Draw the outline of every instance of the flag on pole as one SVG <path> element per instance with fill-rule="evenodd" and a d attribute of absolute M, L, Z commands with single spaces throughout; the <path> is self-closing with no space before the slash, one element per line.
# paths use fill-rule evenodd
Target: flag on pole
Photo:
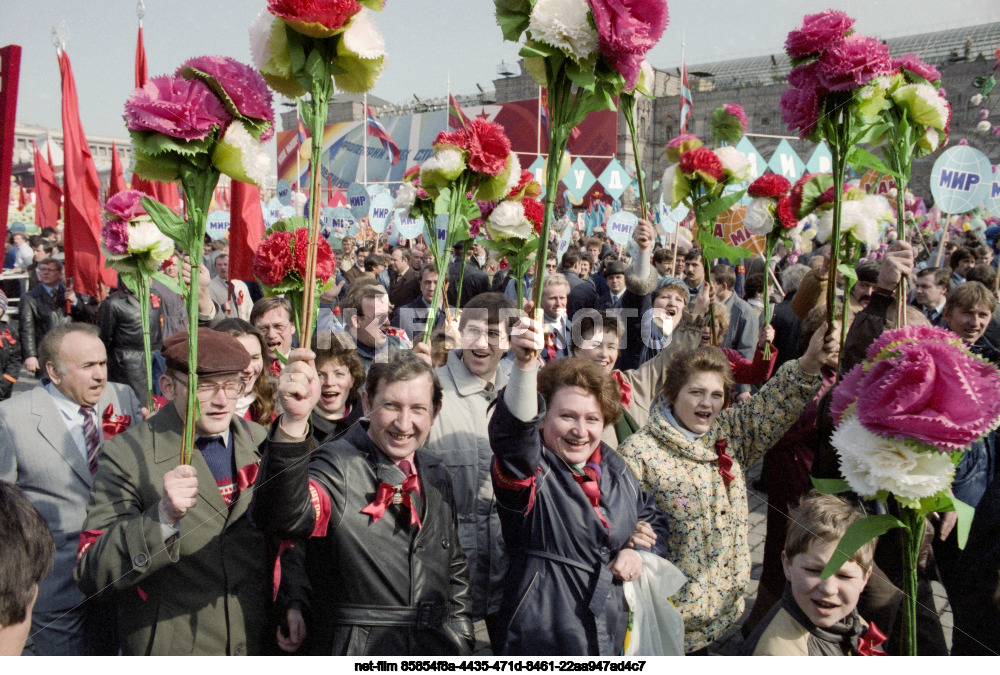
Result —
<path fill-rule="evenodd" d="M 682 78 L 680 96 L 680 134 L 686 133 L 686 126 L 688 121 L 691 116 L 693 107 L 692 95 L 690 89 L 686 65 L 682 59 Z"/>
<path fill-rule="evenodd" d="M 24 187 L 22 182 L 18 181 L 19 190 L 18 205 L 18 211 L 22 211 L 27 204 L 30 200 L 27 191 Z"/>
<path fill-rule="evenodd" d="M 0 148 L 4 149 L 0 153 L 0 242 L 5 241 L 6 236 L 13 158 L 12 149 L 14 145 L 14 124 L 17 101 L 21 54 L 21 47 L 17 45 L 8 45 L 0 48 Z"/>
<path fill-rule="evenodd" d="M 64 143 L 65 223 L 64 230 L 65 272 L 67 284 L 72 278 L 75 291 L 102 298 L 100 283 L 113 287 L 117 285 L 117 273 L 112 269 L 104 269 L 104 258 L 99 245 L 101 222 L 100 184 L 94 162 L 80 121 L 77 93 L 68 54 L 62 49 L 58 55 L 62 86 L 62 120 Z"/>
<path fill-rule="evenodd" d="M 265 227 L 261 206 L 260 192 L 257 186 L 233 180 L 231 186 L 230 229 L 229 234 L 230 256 L 229 279 L 234 280 L 253 281 L 252 262 L 254 254 L 264 235 Z"/>
<path fill-rule="evenodd" d="M 392 158 L 391 165 L 396 165 L 400 158 L 401 154 L 398 147 L 392 138 L 385 129 L 374 116 L 370 108 L 366 106 L 366 123 L 368 134 L 378 139 L 381 143 L 384 149 L 390 153 Z"/>
<path fill-rule="evenodd" d="M 108 191 L 106 195 L 106 200 L 112 196 L 127 189 L 126 188 L 121 161 L 117 152 L 114 140 L 112 146 L 112 157 Z"/>
<path fill-rule="evenodd" d="M 135 88 L 142 87 L 148 79 L 148 71 L 144 47 L 143 32 L 141 22 L 138 30 L 136 51 L 135 58 Z"/>
<path fill-rule="evenodd" d="M 62 192 L 51 163 L 51 151 L 49 147 L 49 159 L 47 163 L 33 141 L 34 176 L 35 180 L 36 199 L 35 222 L 40 229 L 47 227 L 55 229 L 58 221 Z"/>
<path fill-rule="evenodd" d="M 449 93 L 449 106 L 448 127 L 451 129 L 460 129 L 471 121 L 461 108 L 459 104 L 453 95 Z"/>
<path fill-rule="evenodd" d="M 297 137 L 300 144 L 304 143 L 309 136 L 305 128 L 301 119 L 297 117 Z"/>

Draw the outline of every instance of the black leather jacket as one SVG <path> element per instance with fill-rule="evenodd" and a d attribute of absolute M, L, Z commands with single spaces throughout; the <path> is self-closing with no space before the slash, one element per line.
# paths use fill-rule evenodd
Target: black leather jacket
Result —
<path fill-rule="evenodd" d="M 92 322 L 93 314 L 89 307 L 92 298 L 80 293 L 76 294 L 76 303 L 67 310 L 64 298 L 65 288 L 61 283 L 56 290 L 58 300 L 53 298 L 42 284 L 38 284 L 23 297 L 19 311 L 20 337 L 23 358 L 37 357 L 37 348 L 45 334 L 54 326 L 73 321 L 80 322 Z"/>
<path fill-rule="evenodd" d="M 129 385 L 141 402 L 145 400 L 147 387 L 141 319 L 138 299 L 129 291 L 120 289 L 111 293 L 101 302 L 98 313 L 98 325 L 100 329 L 100 336 L 106 347 L 108 359 L 108 380 Z M 150 351 L 157 351 L 162 346 L 161 327 L 161 304 L 159 296 L 154 295 L 151 304 L 149 317 Z"/>
<path fill-rule="evenodd" d="M 458 541 L 452 484 L 443 464 L 418 450 L 415 460 L 424 498 L 416 497 L 421 525 L 411 524 L 409 508 L 391 503 L 379 521 L 363 511 L 375 498 L 380 483 L 397 486 L 405 479 L 401 471 L 370 440 L 364 419 L 344 436 L 315 450 L 306 463 L 307 454 L 282 454 L 288 448 L 279 448 L 264 455 L 250 514 L 256 526 L 282 538 L 310 537 L 306 563 L 312 596 L 307 615 L 308 653 L 328 655 L 466 655 L 474 644 L 467 560 Z"/>

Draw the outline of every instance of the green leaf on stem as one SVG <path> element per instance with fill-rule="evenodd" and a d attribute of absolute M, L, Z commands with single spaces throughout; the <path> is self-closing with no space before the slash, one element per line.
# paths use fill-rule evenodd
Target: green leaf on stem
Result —
<path fill-rule="evenodd" d="M 160 231 L 175 242 L 186 252 L 190 254 L 195 253 L 189 250 L 190 232 L 184 220 L 169 208 L 158 201 L 144 195 L 141 199 L 142 205 Z"/>
<path fill-rule="evenodd" d="M 838 266 L 838 271 L 846 277 L 856 283 L 858 278 L 855 268 L 852 266 L 843 263 Z"/>
<path fill-rule="evenodd" d="M 746 190 L 740 190 L 710 202 L 704 209 L 699 209 L 696 214 L 699 223 L 704 223 L 715 220 L 720 215 L 731 208 L 741 200 Z"/>
<path fill-rule="evenodd" d="M 319 49 L 314 49 L 309 52 L 305 65 L 306 80 L 310 82 L 310 86 L 306 87 L 308 91 L 313 92 L 321 91 L 330 79 L 330 75 L 323 57 Z"/>
<path fill-rule="evenodd" d="M 581 89 L 589 91 L 593 91 L 597 82 L 593 68 L 583 68 L 578 64 L 570 60 L 566 65 L 566 73 L 569 79 Z"/>
<path fill-rule="evenodd" d="M 519 40 L 521 35 L 528 27 L 532 5 L 531 0 L 494 0 L 496 20 L 501 29 L 504 39 L 515 42 Z"/>
<path fill-rule="evenodd" d="M 838 572 L 843 565 L 865 544 L 874 538 L 884 534 L 891 529 L 900 528 L 906 529 L 906 525 L 894 516 L 887 514 L 880 514 L 866 517 L 851 524 L 838 543 L 830 560 L 822 571 L 821 578 L 826 579 Z"/>
<path fill-rule="evenodd" d="M 718 258 L 726 258 L 732 260 L 740 260 L 744 258 L 751 257 L 751 253 L 744 249 L 729 245 L 716 236 L 708 228 L 700 227 L 696 238 L 703 252 L 703 256 L 710 260 Z"/>
<path fill-rule="evenodd" d="M 959 549 L 964 549 L 967 542 L 973 518 L 975 514 L 975 508 L 946 493 L 942 492 L 932 497 L 921 500 L 920 507 L 917 512 L 920 517 L 925 517 L 931 513 L 943 513 L 952 511 L 956 512 L 957 518 L 956 527 L 957 541 Z"/>
<path fill-rule="evenodd" d="M 867 150 L 858 146 L 854 146 L 848 153 L 847 158 L 848 163 L 860 173 L 860 169 L 873 169 L 882 173 L 895 177 L 899 175 L 884 164 L 882 160 Z"/>
<path fill-rule="evenodd" d="M 153 272 L 150 276 L 173 292 L 183 296 L 184 289 L 181 283 L 177 280 L 158 270 Z"/>
<path fill-rule="evenodd" d="M 559 50 L 544 43 L 528 41 L 519 49 L 519 56 L 526 58 L 536 57 L 545 59 L 555 56 Z"/>
<path fill-rule="evenodd" d="M 845 479 L 823 479 L 810 476 L 810 479 L 813 487 L 821 493 L 830 495 L 853 491 Z"/>

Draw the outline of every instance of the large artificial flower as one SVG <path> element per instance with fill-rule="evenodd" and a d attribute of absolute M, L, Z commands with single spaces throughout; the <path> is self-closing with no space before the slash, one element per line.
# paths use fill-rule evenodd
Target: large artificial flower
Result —
<path fill-rule="evenodd" d="M 539 200 L 532 198 L 523 198 L 521 202 L 526 219 L 531 223 L 536 235 L 541 235 L 544 216 L 544 205 Z"/>
<path fill-rule="evenodd" d="M 533 223 L 526 216 L 524 204 L 525 200 L 518 201 L 510 200 L 504 200 L 491 212 L 486 225 L 491 238 L 497 240 L 517 239 L 524 240 L 529 239 L 534 231 Z"/>
<path fill-rule="evenodd" d="M 363 8 L 357 0 L 268 0 L 268 10 L 298 32 L 316 38 L 330 37 L 342 31 L 346 23 Z"/>
<path fill-rule="evenodd" d="M 919 507 L 919 500 L 936 495 L 950 487 L 954 476 L 955 466 L 950 456 L 900 439 L 887 438 L 871 432 L 853 415 L 843 420 L 830 439 L 838 453 L 841 472 L 847 482 L 858 495 L 866 498 L 885 497 L 885 493 L 892 493 L 903 506 Z"/>
<path fill-rule="evenodd" d="M 152 78 L 143 86 L 132 91 L 125 104 L 125 119 L 128 130 L 138 132 L 154 132 L 185 141 L 206 139 L 218 128 L 231 121 L 231 116 L 206 84 L 198 80 L 188 80 L 177 77 L 161 76 Z"/>
<path fill-rule="evenodd" d="M 577 62 L 587 61 L 598 48 L 598 33 L 590 23 L 589 14 L 590 8 L 586 0 L 538 0 L 531 11 L 528 27 L 531 38 L 560 49 Z"/>
<path fill-rule="evenodd" d="M 893 101 L 907 112 L 910 118 L 919 124 L 929 126 L 937 130 L 942 130 L 946 127 L 950 114 L 950 109 L 945 99 L 939 96 L 937 90 L 929 84 L 921 83 L 900 86 L 891 94 Z"/>
<path fill-rule="evenodd" d="M 746 229 L 752 234 L 758 236 L 764 236 L 768 234 L 773 230 L 775 222 L 775 210 L 777 206 L 777 200 L 771 197 L 759 197 L 751 200 L 746 209 L 743 224 Z"/>
<path fill-rule="evenodd" d="M 742 181 L 748 179 L 751 171 L 751 160 L 746 154 L 732 146 L 724 146 L 718 148 L 714 151 L 722 166 L 724 173 L 728 174 L 738 181 Z"/>
<path fill-rule="evenodd" d="M 315 273 L 319 284 L 323 285 L 333 276 L 335 269 L 335 262 L 331 247 L 325 237 L 319 237 L 318 242 L 315 266 Z M 309 232 L 306 227 L 296 228 L 294 235 L 294 268 L 301 278 L 305 279 L 306 271 Z"/>
<path fill-rule="evenodd" d="M 452 149 L 444 149 L 437 152 L 421 166 L 420 175 L 421 186 L 427 188 L 444 186 L 453 181 L 465 170 L 466 164 L 463 152 Z"/>
<path fill-rule="evenodd" d="M 469 168 L 475 172 L 493 176 L 500 174 L 507 166 L 511 148 L 510 141 L 499 124 L 482 119 L 476 118 L 463 128 L 467 136 L 467 146 L 469 154 L 467 161 Z M 517 174 L 519 178 L 519 169 Z"/>
<path fill-rule="evenodd" d="M 276 231 L 268 235 L 259 245 L 255 253 L 252 263 L 253 273 L 260 283 L 266 286 L 275 286 L 282 282 L 293 266 L 293 255 L 291 246 L 294 235 L 290 232 Z"/>
<path fill-rule="evenodd" d="M 402 182 L 397 190 L 395 197 L 394 208 L 398 208 L 405 209 L 408 213 L 415 202 L 417 194 L 417 188 L 412 182 Z"/>
<path fill-rule="evenodd" d="M 941 74 L 935 66 L 926 63 L 920 59 L 918 55 L 913 52 L 891 60 L 891 68 L 905 70 L 927 80 L 929 82 L 939 82 L 942 78 Z"/>
<path fill-rule="evenodd" d="M 741 106 L 734 104 L 728 104 L 714 110 L 712 121 L 710 126 L 713 137 L 717 142 L 736 143 L 742 138 L 745 133 L 748 122 L 746 114 Z"/>
<path fill-rule="evenodd" d="M 776 216 L 779 223 L 785 230 L 793 230 L 797 228 L 799 224 L 798 218 L 796 216 L 791 207 L 790 195 L 784 195 L 778 199 L 778 203 L 776 209 Z"/>
<path fill-rule="evenodd" d="M 105 253 L 106 257 L 111 258 L 125 257 L 128 253 L 128 224 L 126 220 L 107 220 L 101 230 L 101 243 Z"/>
<path fill-rule="evenodd" d="M 141 198 L 148 195 L 138 190 L 123 190 L 110 197 L 104 206 L 105 215 L 104 222 L 112 222 L 116 220 L 130 221 L 148 215 L 141 203 Z"/>
<path fill-rule="evenodd" d="M 676 164 L 680 161 L 680 155 L 689 150 L 700 147 L 703 145 L 700 139 L 695 134 L 682 134 L 668 141 L 666 148 L 666 154 L 668 162 Z"/>
<path fill-rule="evenodd" d="M 657 42 L 663 34 L 669 18 L 666 0 L 589 0 L 598 34 L 600 51 L 605 58 L 625 80 L 625 91 L 636 87 L 642 62 L 646 54 Z"/>
<path fill-rule="evenodd" d="M 280 19 L 274 16 L 265 8 L 260 11 L 252 23 L 249 30 L 251 56 L 254 67 L 258 70 L 272 89 L 289 98 L 296 98 L 305 94 L 305 90 L 295 77 L 292 71 L 286 33 L 286 24 Z"/>
<path fill-rule="evenodd" d="M 538 198 L 541 194 L 541 187 L 539 183 L 536 179 L 534 173 L 526 169 L 522 169 L 517 183 L 506 195 L 508 199 L 520 199 L 524 197 Z M 490 209 L 495 208 L 495 203 Z M 515 158 L 518 155 L 514 154 Z"/>
<path fill-rule="evenodd" d="M 942 327 L 913 325 L 909 325 L 902 328 L 886 331 L 881 334 L 868 348 L 866 352 L 866 359 L 870 361 L 878 360 L 889 357 L 900 344 L 907 342 L 938 342 L 950 345 L 959 349 L 964 348 L 961 340 L 955 333 Z"/>
<path fill-rule="evenodd" d="M 362 11 L 355 16 L 344 32 L 337 46 L 337 55 L 333 62 L 336 68 L 333 76 L 335 84 L 343 91 L 349 93 L 363 93 L 373 88 L 384 69 L 386 56 L 386 47 L 384 39 L 369 11 Z"/>
<path fill-rule="evenodd" d="M 256 140 L 242 121 L 234 121 L 216 145 L 212 155 L 213 164 L 219 171 L 239 181 L 260 186 L 264 185 L 271 171 L 271 159 L 261 143 Z"/>
<path fill-rule="evenodd" d="M 791 184 L 789 180 L 780 174 L 770 173 L 765 173 L 752 182 L 747 190 L 747 195 L 754 197 L 777 197 L 786 193 L 791 189 Z"/>
<path fill-rule="evenodd" d="M 723 180 L 723 167 L 717 155 L 710 148 L 700 147 L 684 152 L 681 156 L 679 166 L 681 172 L 690 178 L 699 178 L 711 186 Z"/>
<path fill-rule="evenodd" d="M 139 255 L 148 254 L 155 262 L 154 267 L 158 267 L 160 263 L 169 258 L 174 252 L 174 246 L 172 240 L 161 232 L 151 220 L 140 220 L 129 226 L 128 239 L 128 254 L 133 255 Z"/>
<path fill-rule="evenodd" d="M 841 234 L 850 234 L 858 242 L 873 245 L 878 242 L 879 234 L 879 222 L 891 222 L 894 216 L 889 209 L 886 201 L 880 197 L 872 195 L 857 199 L 844 200 L 841 205 Z M 827 209 L 821 213 L 817 222 L 817 238 L 822 241 L 828 241 L 833 229 L 833 209 Z"/>
<path fill-rule="evenodd" d="M 891 71 L 891 59 L 888 47 L 876 38 L 855 34 L 851 34 L 830 47 L 819 59 L 819 81 L 824 88 L 833 91 L 848 91 L 862 86 L 875 77 Z"/>
<path fill-rule="evenodd" d="M 818 14 L 806 15 L 800 28 L 790 31 L 785 41 L 785 49 L 791 59 L 798 59 L 823 52 L 843 37 L 853 26 L 854 20 L 845 13 L 838 10 L 827 10 Z"/>
<path fill-rule="evenodd" d="M 814 90 L 822 90 L 819 80 L 819 63 L 815 61 L 795 66 L 786 76 L 786 80 L 792 87 L 796 88 Z"/>
<path fill-rule="evenodd" d="M 788 129 L 796 133 L 801 139 L 809 138 L 816 132 L 819 114 L 819 95 L 817 89 L 788 88 L 782 93 L 779 103 L 779 107 Z"/>
<path fill-rule="evenodd" d="M 203 56 L 190 59 L 181 65 L 175 72 L 175 76 L 204 81 L 215 93 L 231 115 L 241 118 L 247 121 L 254 136 L 264 143 L 274 135 L 273 95 L 262 75 L 251 67 L 229 57 L 215 56 Z"/>
<path fill-rule="evenodd" d="M 475 194 L 476 199 L 482 201 L 498 201 L 506 196 L 510 199 L 510 193 L 520 184 L 522 173 L 520 161 L 516 153 L 511 152 L 507 157 L 503 170 L 495 176 L 484 175 L 480 181 Z"/>
<path fill-rule="evenodd" d="M 819 178 L 820 174 L 812 173 L 806 173 L 798 179 L 792 188 L 790 194 L 790 208 L 797 218 L 803 218 L 815 208 L 815 203 L 805 198 L 805 191 L 810 188 L 813 181 Z"/>

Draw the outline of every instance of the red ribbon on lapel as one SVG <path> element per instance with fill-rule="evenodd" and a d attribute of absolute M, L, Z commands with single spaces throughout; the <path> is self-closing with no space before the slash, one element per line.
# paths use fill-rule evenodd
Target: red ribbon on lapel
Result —
<path fill-rule="evenodd" d="M 13 336 L 9 329 L 5 329 L 3 332 L 2 337 L 0 337 L 0 341 L 5 340 L 11 345 L 16 345 L 17 341 Z"/>
<path fill-rule="evenodd" d="M 875 623 L 870 623 L 865 635 L 859 638 L 858 649 L 858 654 L 868 656 L 886 656 L 887 653 L 877 648 L 887 640 L 887 636 L 879 630 Z"/>
<path fill-rule="evenodd" d="M 155 309 L 160 307 L 160 297 L 154 294 L 150 294 L 150 299 L 151 307 Z"/>
<path fill-rule="evenodd" d="M 621 405 L 626 408 L 627 408 L 630 402 L 632 394 L 632 386 L 624 380 L 619 370 L 613 370 L 612 375 L 619 387 L 621 398 Z"/>
<path fill-rule="evenodd" d="M 417 492 L 418 478 L 416 474 L 410 474 L 398 488 L 386 483 L 380 483 L 374 500 L 360 512 L 373 516 L 373 523 L 377 522 L 383 515 L 396 494 L 400 494 L 401 503 L 409 509 L 411 514 L 410 525 L 416 524 L 419 528 L 423 528 L 420 519 L 411 497 L 411 493 Z"/>
<path fill-rule="evenodd" d="M 128 428 L 131 422 L 131 416 L 127 415 L 114 415 L 113 404 L 109 404 L 104 411 L 102 417 L 102 428 L 104 440 L 107 440 Z"/>
<path fill-rule="evenodd" d="M 241 289 L 238 293 L 236 300 L 237 307 L 241 306 L 244 302 L 244 294 L 242 290 Z"/>
<path fill-rule="evenodd" d="M 720 439 L 715 444 L 715 448 L 718 455 L 718 462 L 719 472 L 723 479 L 724 484 L 728 485 L 735 477 L 731 470 L 733 466 L 733 459 L 726 454 L 727 439 Z"/>
<path fill-rule="evenodd" d="M 272 601 L 277 601 L 281 578 L 281 556 L 287 549 L 294 548 L 294 544 L 292 540 L 282 540 L 279 546 L 278 552 L 275 560 L 273 572 L 273 594 Z"/>
<path fill-rule="evenodd" d="M 259 465 L 255 463 L 243 466 L 237 473 L 236 482 L 238 491 L 242 491 L 254 484 L 259 471 Z"/>
<path fill-rule="evenodd" d="M 81 533 L 79 539 L 78 543 L 77 560 L 79 560 L 90 547 L 96 542 L 98 538 L 107 532 L 100 530 L 86 530 Z"/>
<path fill-rule="evenodd" d="M 271 362 L 269 369 L 272 375 L 279 379 L 282 371 L 282 365 L 278 359 L 274 358 Z"/>

